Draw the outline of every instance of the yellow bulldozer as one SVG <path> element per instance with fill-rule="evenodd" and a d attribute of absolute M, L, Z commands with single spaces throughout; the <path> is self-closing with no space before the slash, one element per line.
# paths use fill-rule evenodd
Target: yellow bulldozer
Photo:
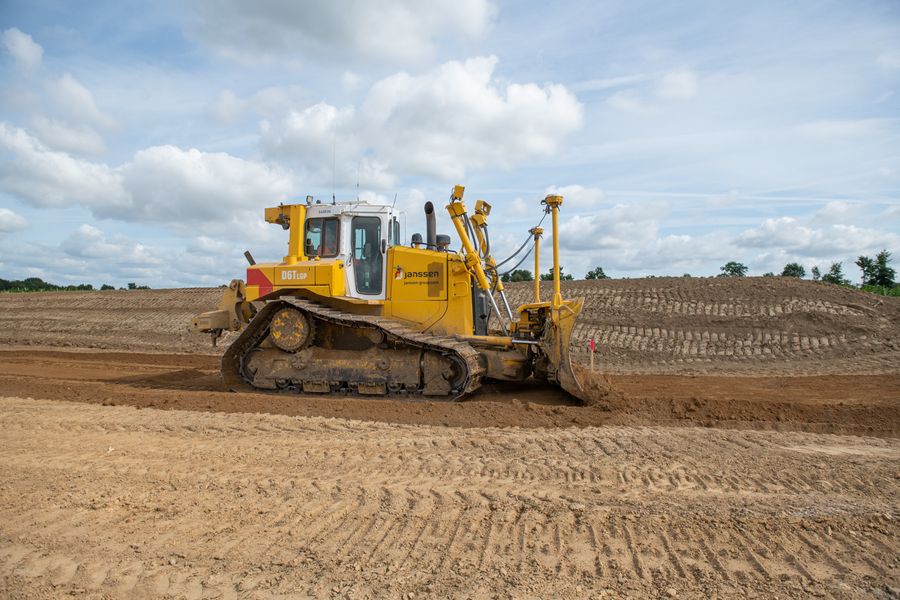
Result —
<path fill-rule="evenodd" d="M 306 202 L 265 208 L 265 219 L 289 231 L 288 252 L 280 263 L 257 264 L 248 252 L 247 281 L 233 280 L 216 310 L 194 317 L 192 330 L 210 334 L 214 345 L 223 331 L 242 331 L 222 355 L 222 375 L 229 390 L 362 395 L 458 400 L 475 391 L 484 380 L 523 381 L 531 377 L 559 385 L 575 397 L 583 399 L 583 389 L 570 363 L 569 340 L 584 299 L 563 300 L 560 289 L 558 216 L 563 197 L 549 194 L 542 202 L 545 215 L 551 215 L 553 248 L 553 292 L 550 301 L 541 301 L 539 282 L 539 244 L 543 230 L 538 226 L 528 232 L 534 244 L 535 274 L 534 300 L 511 311 L 495 259 L 491 255 L 487 221 L 492 207 L 481 199 L 470 216 L 463 201 L 464 187 L 455 185 L 446 207 L 462 246 L 459 251 L 450 250 L 450 236 L 437 234 L 433 203 L 425 204 L 426 237 L 414 233 L 408 246 L 403 244 L 404 213 L 391 206 L 358 201 L 323 204 L 307 197 Z"/>

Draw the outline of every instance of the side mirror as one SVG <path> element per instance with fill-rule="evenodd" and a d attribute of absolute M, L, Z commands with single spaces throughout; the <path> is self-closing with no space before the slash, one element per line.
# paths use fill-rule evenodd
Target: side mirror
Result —
<path fill-rule="evenodd" d="M 387 243 L 386 239 L 382 238 L 381 241 L 381 252 L 383 255 L 386 251 L 387 247 Z"/>

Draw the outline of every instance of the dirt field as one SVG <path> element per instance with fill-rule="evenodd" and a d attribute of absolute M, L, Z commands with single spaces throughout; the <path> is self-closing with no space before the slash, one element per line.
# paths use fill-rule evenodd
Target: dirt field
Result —
<path fill-rule="evenodd" d="M 180 598 L 400 598 L 775 597 L 898 598 L 900 590 L 900 302 L 824 285 L 767 278 L 741 281 L 663 279 L 570 283 L 567 292 L 588 298 L 573 346 L 579 361 L 591 336 L 600 342 L 603 373 L 615 392 L 593 406 L 577 406 L 559 390 L 533 385 L 487 386 L 464 403 L 425 403 L 224 392 L 207 339 L 186 332 L 190 316 L 215 304 L 219 290 L 176 290 L 0 296 L 0 598 Z M 525 299 L 531 288 L 514 286 L 513 301 Z"/>
<path fill-rule="evenodd" d="M 900 299 L 881 297 L 831 285 L 778 277 L 741 279 L 667 278 L 562 282 L 565 296 L 586 298 L 584 308 L 573 335 L 573 354 L 586 364 L 588 339 L 596 339 L 604 372 L 621 373 L 747 375 L 809 375 L 869 373 L 897 373 L 900 362 Z M 10 294 L 0 295 L 0 344 L 191 353 L 210 353 L 208 338 L 187 331 L 192 315 L 214 308 L 222 292 L 217 289 Z M 515 305 L 531 299 L 531 284 L 510 285 L 510 304 Z M 543 299 L 549 298 L 548 282 L 544 282 Z"/>
<path fill-rule="evenodd" d="M 889 597 L 900 583 L 898 510 L 900 446 L 896 440 L 810 434 L 628 427 L 542 430 L 414 427 L 328 419 L 147 410 L 29 399 L 0 399 L 0 471 L 6 484 L 0 492 L 0 571 L 6 597 L 111 596 L 126 597 L 399 597 L 410 594 L 439 597 L 700 597 L 773 596 Z"/>

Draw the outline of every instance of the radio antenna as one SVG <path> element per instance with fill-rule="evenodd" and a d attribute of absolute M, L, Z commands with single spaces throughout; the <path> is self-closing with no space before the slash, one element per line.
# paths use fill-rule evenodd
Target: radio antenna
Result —
<path fill-rule="evenodd" d="M 394 200 L 392 206 L 392 210 L 395 207 L 397 199 L 397 193 L 395 192 Z"/>
<path fill-rule="evenodd" d="M 357 204 L 359 201 L 359 179 L 360 167 L 360 163 L 358 160 L 357 171 L 357 198 L 356 196 Z"/>
<path fill-rule="evenodd" d="M 336 203 L 335 189 L 336 187 L 336 136 L 333 136 L 333 170 L 332 168 L 333 173 L 332 204 L 335 205 Z"/>

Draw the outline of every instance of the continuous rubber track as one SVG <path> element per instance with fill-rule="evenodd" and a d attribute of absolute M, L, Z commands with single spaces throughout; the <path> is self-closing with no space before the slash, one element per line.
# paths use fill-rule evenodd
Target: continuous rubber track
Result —
<path fill-rule="evenodd" d="M 793 433 L 631 427 L 542 430 L 465 429 L 400 426 L 330 419 L 149 410 L 2 397 L 0 407 L 0 594 L 4 597 L 90 597 L 141 598 L 399 597 L 413 592 L 418 597 L 698 597 L 890 597 L 900 585 L 900 443 L 896 440 Z"/>

